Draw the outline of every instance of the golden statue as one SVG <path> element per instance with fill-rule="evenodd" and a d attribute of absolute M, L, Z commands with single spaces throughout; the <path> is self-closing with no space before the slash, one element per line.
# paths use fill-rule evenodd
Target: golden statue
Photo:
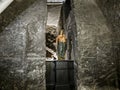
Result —
<path fill-rule="evenodd" d="M 56 40 L 56 44 L 57 50 L 58 60 L 64 60 L 65 59 L 66 45 L 66 37 L 64 33 L 63 34 L 63 30 L 61 30 L 59 35 L 57 36 Z"/>

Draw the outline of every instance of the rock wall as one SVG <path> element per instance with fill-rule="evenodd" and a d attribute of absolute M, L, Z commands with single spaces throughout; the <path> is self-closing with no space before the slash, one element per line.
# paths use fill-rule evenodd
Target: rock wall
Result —
<path fill-rule="evenodd" d="M 71 2 L 71 0 L 67 0 L 63 5 L 61 11 L 61 16 L 60 20 L 62 20 L 59 22 L 62 22 L 61 25 L 62 28 L 64 28 L 67 39 L 67 53 L 66 57 L 68 57 L 65 59 L 70 60 L 76 60 L 76 45 L 77 47 L 76 42 L 77 42 L 76 39 L 76 35 L 77 37 L 76 32 L 77 34 L 76 28 L 76 24 L 75 20 L 74 13 L 71 7 L 72 7 Z"/>
<path fill-rule="evenodd" d="M 45 90 L 45 58 L 46 60 L 45 51 L 45 27 L 47 14 L 46 1 L 44 0 L 38 0 L 33 4 L 29 7 L 29 8 L 25 10 L 11 22 L 8 24 L 0 34 L 0 90 Z"/>
<path fill-rule="evenodd" d="M 77 54 L 77 38 L 76 23 L 74 13 L 72 8 L 72 4 L 74 4 L 70 1 L 72 0 L 67 0 L 64 4 L 62 8 L 61 19 L 60 19 L 62 22 L 63 27 L 62 25 L 63 29 L 64 28 L 67 39 L 67 48 L 66 55 L 67 53 L 66 58 L 68 60 L 73 60 L 74 62 L 74 74 L 75 86 L 75 90 L 77 90 L 77 85 L 76 87 L 77 83 L 76 81 L 77 79 L 77 73 L 78 75 L 77 70 L 77 63 L 76 58 L 78 57 Z"/>
<path fill-rule="evenodd" d="M 73 10 L 71 10 L 69 14 L 67 19 L 66 20 L 66 27 L 67 31 L 66 29 L 67 43 L 67 59 L 70 60 L 74 60 L 74 72 L 75 86 L 75 90 L 77 90 L 77 85 L 76 87 L 77 83 L 76 80 L 77 82 L 77 75 L 78 77 L 77 73 L 78 75 L 77 70 L 77 66 L 78 68 L 77 63 L 76 57 L 77 58 L 78 57 L 77 54 L 77 37 L 76 24 Z"/>
<path fill-rule="evenodd" d="M 74 14 L 72 10 L 71 10 L 68 17 L 66 21 L 66 26 L 67 32 L 66 30 L 67 34 L 67 44 L 68 56 L 68 60 L 76 60 L 76 48 L 77 50 L 76 46 L 77 47 L 76 43 L 77 45 L 77 41 L 76 36 L 77 38 L 76 32 L 77 34 L 76 28 L 76 24 Z"/>
<path fill-rule="evenodd" d="M 14 20 L 15 20 L 15 19 L 19 14 L 20 16 L 20 12 L 21 13 L 26 9 L 37 0 L 25 0 L 27 1 L 21 0 L 15 0 L 11 3 L 13 4 L 9 4 L 11 5 L 5 9 L 3 13 L 0 14 L 0 26 L 1 24 L 0 28 L 0 32 L 4 30 L 6 26 L 8 26 L 10 23 L 11 22 Z"/>
<path fill-rule="evenodd" d="M 112 42 L 113 46 L 112 44 L 113 52 L 113 59 L 115 63 L 114 67 L 116 70 L 116 75 L 117 73 L 116 78 L 116 83 L 117 87 L 119 87 L 120 89 L 120 29 L 119 31 L 120 27 L 120 0 L 112 0 L 114 1 L 108 0 L 96 0 L 100 8 L 103 12 L 104 16 L 106 17 L 109 29 L 112 31 Z"/>
<path fill-rule="evenodd" d="M 76 23 L 77 27 L 77 38 L 78 46 L 77 48 L 78 52 L 78 56 L 77 60 L 78 64 L 78 77 L 77 81 L 78 85 L 78 90 L 115 90 L 113 85 L 112 80 L 115 80 L 115 77 L 116 73 L 113 74 L 114 68 L 115 63 L 112 56 L 112 33 L 111 29 L 109 29 L 106 19 L 103 14 L 99 7 L 96 3 L 95 0 L 73 0 L 74 4 L 73 9 L 75 16 Z"/>

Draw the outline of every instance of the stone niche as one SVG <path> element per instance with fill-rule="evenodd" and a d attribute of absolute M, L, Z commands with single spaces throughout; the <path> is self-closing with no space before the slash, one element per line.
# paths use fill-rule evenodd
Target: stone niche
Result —
<path fill-rule="evenodd" d="M 45 51 L 45 29 L 47 13 L 47 7 L 46 2 L 45 0 L 31 0 L 30 3 L 26 3 L 30 0 L 26 0 L 26 2 L 24 2 L 24 4 L 25 8 L 21 7 L 21 9 L 17 10 L 15 8 L 19 8 L 20 3 L 23 3 L 22 1 L 20 2 L 16 5 L 17 1 L 12 4 L 16 7 L 9 6 L 8 9 L 3 12 L 0 18 L 1 18 L 0 24 L 1 28 L 0 39 L 0 90 L 45 90 L 45 58 L 46 60 Z M 10 13 L 11 18 L 10 20 L 9 15 Z M 25 5 L 25 3 L 29 4 L 30 5 Z M 15 17 L 14 15 L 15 13 L 16 15 Z M 8 22 L 4 22 L 7 21 L 8 20 Z M 12 13 L 13 10 L 13 14 Z"/>

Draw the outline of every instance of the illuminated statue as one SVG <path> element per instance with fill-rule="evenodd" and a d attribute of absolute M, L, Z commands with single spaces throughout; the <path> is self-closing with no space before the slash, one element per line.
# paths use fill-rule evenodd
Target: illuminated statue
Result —
<path fill-rule="evenodd" d="M 65 59 L 66 45 L 66 38 L 64 32 L 63 34 L 63 30 L 61 30 L 59 35 L 57 36 L 56 41 L 57 50 L 58 60 L 64 60 Z"/>

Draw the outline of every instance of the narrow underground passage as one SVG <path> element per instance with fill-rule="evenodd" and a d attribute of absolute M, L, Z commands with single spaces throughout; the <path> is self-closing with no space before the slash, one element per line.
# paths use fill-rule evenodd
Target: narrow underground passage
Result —
<path fill-rule="evenodd" d="M 45 84 L 43 79 L 45 70 L 44 65 L 45 58 L 44 47 L 44 25 L 44 21 L 46 17 L 46 0 L 38 0 L 35 4 L 31 6 L 32 2 L 37 0 L 14 0 L 14 1 L 8 9 L 0 15 L 0 22 L 1 26 L 0 29 L 1 34 L 0 37 L 0 54 L 1 58 L 0 63 L 0 90 L 45 90 Z M 120 35 L 113 31 L 119 31 L 118 22 L 119 22 L 118 18 L 118 9 L 120 10 L 118 5 L 119 0 L 115 0 L 114 3 L 110 0 L 98 0 L 100 5 L 99 7 L 95 4 L 94 0 L 74 0 L 75 8 L 74 6 L 76 20 L 76 24 L 80 27 L 77 27 L 78 32 L 78 40 L 79 38 L 78 44 L 79 54 L 77 58 L 78 64 L 78 76 L 79 76 L 77 80 L 78 86 L 77 85 L 78 90 L 84 90 L 82 89 L 90 90 L 94 90 L 93 87 L 95 86 L 97 90 L 120 90 L 118 89 L 113 89 L 113 87 L 119 87 L 119 76 L 120 78 L 119 71 L 119 60 L 120 53 L 119 55 L 120 50 L 119 45 L 120 47 L 119 41 L 116 45 L 116 42 L 120 39 L 115 37 Z M 56 35 L 53 39 L 55 44 L 55 40 L 59 32 L 56 30 L 64 29 L 67 40 L 67 48 L 66 53 L 67 51 L 66 59 L 61 61 L 76 60 L 74 53 L 76 49 L 73 49 L 75 42 L 73 45 L 75 35 L 72 28 L 76 28 L 71 25 L 71 21 L 72 14 L 71 10 L 67 10 L 66 14 L 60 14 L 56 28 L 54 25 Z M 55 82 L 53 82 L 53 89 L 56 89 L 57 84 L 56 83 L 57 79 L 55 77 Z M 56 52 L 56 47 L 53 49 L 50 47 L 46 49 Z M 52 54 L 50 52 L 48 59 L 52 60 L 51 59 Z M 86 52 L 82 54 L 86 57 L 81 59 L 82 52 Z M 58 66 L 58 64 L 52 63 L 53 66 Z M 53 77 L 58 76 L 54 72 Z M 103 14 L 108 14 L 105 18 Z M 24 1 L 18 3 L 15 1 Z M 66 10 L 65 6 L 62 10 Z M 102 8 L 102 13 L 101 11 L 99 8 Z M 72 24 L 74 21 L 72 17 Z M 111 37 L 111 33 L 114 37 Z M 84 32 L 80 34 L 79 32 Z M 113 38 L 113 41 L 110 40 Z M 88 58 L 91 55 L 92 57 Z M 96 41 L 100 41 L 99 43 Z M 64 64 L 63 66 L 65 66 L 65 62 Z M 50 77 L 52 76 L 48 74 Z M 63 11 L 60 12 L 64 13 Z M 1 1 L 7 1 L 3 0 Z M 53 61 L 56 62 L 56 60 Z M 98 58 L 93 58 L 94 57 Z"/>
<path fill-rule="evenodd" d="M 69 18 L 71 18 L 70 15 L 69 15 L 72 10 L 71 11 L 71 6 L 70 1 L 66 1 L 62 3 L 56 3 L 58 4 L 52 3 L 48 3 L 47 7 L 48 11 L 48 15 L 46 29 L 46 89 L 49 90 L 76 90 L 76 85 L 75 74 L 74 70 L 75 71 L 74 65 L 75 61 L 74 62 L 75 57 L 75 53 L 74 49 L 75 45 L 72 43 L 76 42 L 73 40 L 75 39 L 74 34 L 71 28 L 70 27 L 68 31 L 68 28 L 66 24 L 68 23 L 68 26 L 72 25 L 67 22 L 70 22 Z M 61 39 L 61 35 L 63 36 L 62 41 Z"/>

